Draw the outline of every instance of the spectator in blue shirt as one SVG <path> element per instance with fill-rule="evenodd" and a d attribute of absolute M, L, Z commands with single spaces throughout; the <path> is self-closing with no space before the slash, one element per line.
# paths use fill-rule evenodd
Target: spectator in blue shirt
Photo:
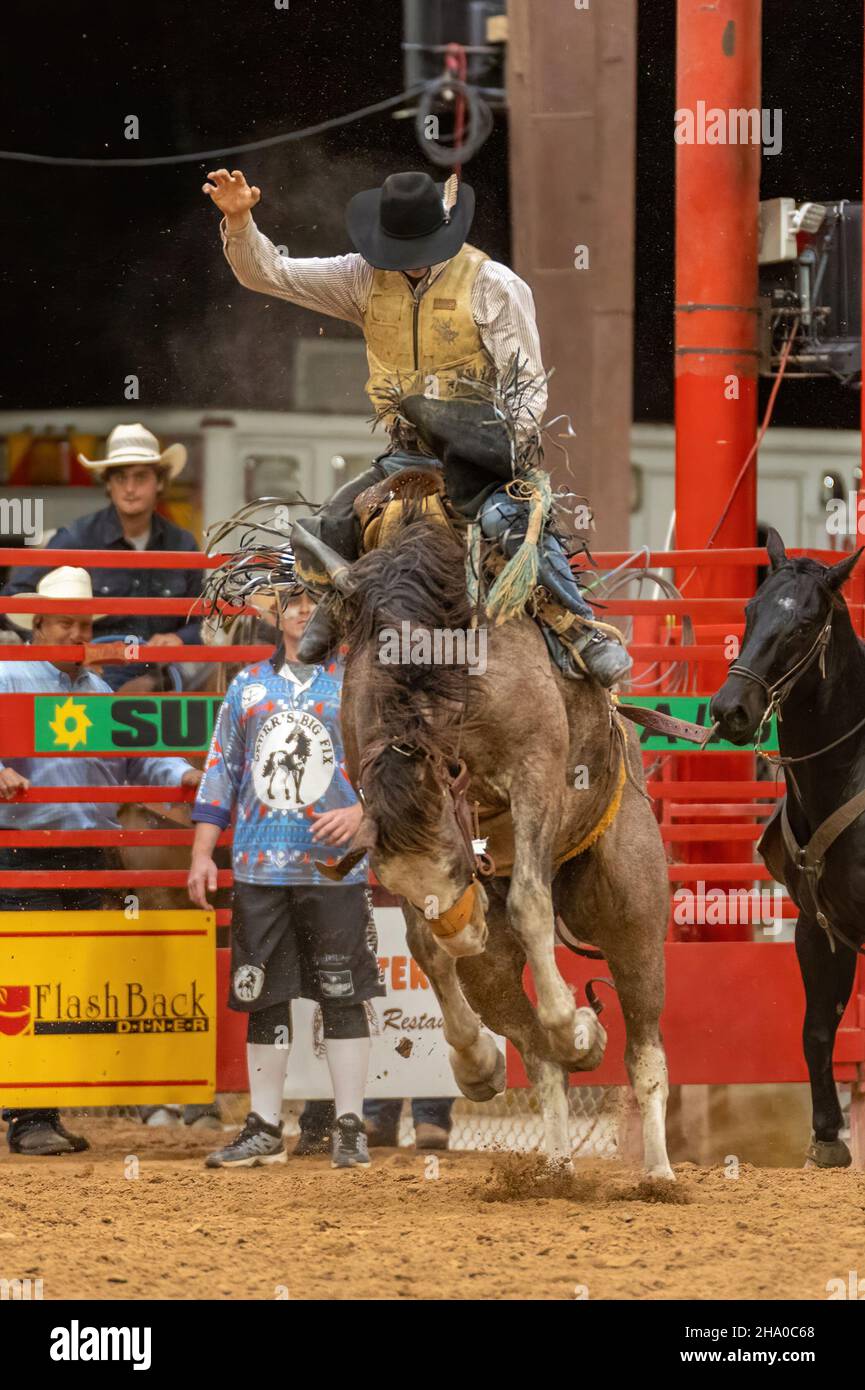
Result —
<path fill-rule="evenodd" d="M 104 483 L 110 504 L 59 529 L 47 544 L 47 549 L 198 551 L 195 537 L 155 511 L 166 484 L 181 473 L 186 461 L 186 448 L 176 443 L 161 452 L 156 437 L 141 424 L 117 426 L 109 435 L 106 459 L 94 462 L 79 454 L 80 463 Z M 155 566 L 139 569 L 98 569 L 94 573 L 96 599 L 108 597 L 139 598 L 164 597 L 188 599 L 191 606 L 200 592 L 201 570 L 166 569 Z M 94 624 L 95 636 L 129 636 L 160 647 L 199 643 L 199 621 L 187 621 L 185 615 L 158 615 L 105 615 Z M 10 596 L 33 591 L 47 571 L 37 566 L 14 568 L 3 591 Z M 151 672 L 153 668 L 138 666 L 107 666 L 104 675 L 112 690 Z M 15 626 L 21 626 L 18 614 L 11 619 Z"/>
<path fill-rule="evenodd" d="M 181 758 L 49 757 L 10 757 L 0 760 L 0 829 L 17 831 L 119 828 L 113 805 L 87 802 L 26 804 L 14 799 L 31 786 L 112 786 L 129 781 L 160 786 L 197 786 L 202 774 Z M 21 692 L 56 693 L 60 698 L 112 692 L 104 680 L 77 662 L 0 661 L 0 694 Z M 55 1109 L 27 1109 L 18 1107 L 1 1112 L 8 1125 L 7 1138 L 11 1151 L 45 1156 L 89 1148 L 87 1140 L 66 1132 Z M 93 870 L 108 867 L 104 850 L 96 848 L 48 848 L 0 847 L 0 867 L 4 870 Z M 89 888 L 0 888 L 0 911 L 98 910 L 102 906 L 100 892 Z M 32 625 L 35 640 L 44 645 L 74 645 L 88 642 L 92 634 L 92 617 L 59 613 L 23 617 L 22 626 Z M 93 599 L 90 578 L 85 570 L 62 567 L 40 580 L 40 595 L 73 599 Z M 3 703 L 0 697 L 0 721 L 3 716 Z"/>

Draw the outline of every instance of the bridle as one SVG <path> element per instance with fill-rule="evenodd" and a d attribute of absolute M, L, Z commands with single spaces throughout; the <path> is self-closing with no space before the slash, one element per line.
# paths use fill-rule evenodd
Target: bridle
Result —
<path fill-rule="evenodd" d="M 780 721 L 782 705 L 799 680 L 816 660 L 819 664 L 821 678 L 826 678 L 826 651 L 830 639 L 834 610 L 836 603 L 834 595 L 830 595 L 832 606 L 822 628 L 808 650 L 783 676 L 770 683 L 762 676 L 740 662 L 733 662 L 728 670 L 728 676 L 738 675 L 759 685 L 765 694 L 767 702 L 754 738 L 754 750 L 762 756 L 767 757 L 760 745 L 764 729 L 776 713 Z M 833 743 L 818 751 L 798 758 L 770 758 L 769 761 L 781 764 L 804 761 L 818 756 L 837 745 Z M 857 730 L 853 729 L 843 737 L 848 737 Z"/>
<path fill-rule="evenodd" d="M 766 761 L 778 767 L 787 767 L 817 758 L 837 747 L 865 727 L 865 717 L 837 739 L 812 752 L 795 757 L 767 754 L 761 745 L 763 731 L 776 713 L 781 723 L 783 704 L 799 680 L 816 660 L 819 664 L 821 678 L 826 679 L 826 652 L 830 638 L 834 612 L 842 607 L 835 594 L 817 579 L 819 588 L 829 597 L 830 608 L 826 621 L 809 649 L 785 674 L 772 683 L 740 662 L 733 662 L 728 669 L 728 676 L 737 675 L 754 682 L 764 690 L 767 702 L 753 741 L 754 751 Z M 801 796 L 792 772 L 791 779 L 795 791 L 801 803 Z"/>
<path fill-rule="evenodd" d="M 428 761 L 436 783 L 443 797 L 449 797 L 459 834 L 464 857 L 470 876 L 468 885 L 453 905 L 438 916 L 431 918 L 425 916 L 434 935 L 441 937 L 453 936 L 462 930 L 470 920 L 474 910 L 479 879 L 494 877 L 495 863 L 485 850 L 485 842 L 480 839 L 477 818 L 477 802 L 473 814 L 468 802 L 467 793 L 470 776 L 465 760 L 458 758 L 451 764 L 435 752 L 415 745 L 401 744 L 386 739 L 375 742 L 366 749 L 359 766 L 359 794 L 364 805 L 363 781 L 371 766 L 389 749 L 407 758 L 420 754 Z"/>

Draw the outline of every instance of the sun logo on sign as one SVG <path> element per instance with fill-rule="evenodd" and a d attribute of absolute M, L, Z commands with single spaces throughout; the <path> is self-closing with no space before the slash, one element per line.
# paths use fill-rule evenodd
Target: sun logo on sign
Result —
<path fill-rule="evenodd" d="M 87 715 L 85 707 L 80 704 L 75 704 L 71 696 L 62 704 L 55 705 L 54 718 L 48 725 L 54 735 L 55 747 L 65 747 L 72 751 L 80 744 L 86 744 L 88 731 L 92 726 L 92 722 Z"/>

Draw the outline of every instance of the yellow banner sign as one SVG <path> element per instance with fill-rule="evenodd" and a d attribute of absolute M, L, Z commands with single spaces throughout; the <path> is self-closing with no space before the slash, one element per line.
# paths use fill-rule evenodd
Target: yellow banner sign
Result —
<path fill-rule="evenodd" d="M 132 921 L 122 912 L 0 912 L 0 1104 L 4 1106 L 67 1107 L 207 1102 L 214 1097 L 216 1058 L 216 970 L 214 913 L 192 911 L 145 911 Z"/>

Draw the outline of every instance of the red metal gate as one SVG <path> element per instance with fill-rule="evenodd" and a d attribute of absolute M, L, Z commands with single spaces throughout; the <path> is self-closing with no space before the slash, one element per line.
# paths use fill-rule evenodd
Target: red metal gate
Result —
<path fill-rule="evenodd" d="M 735 940 L 720 930 L 713 939 L 692 940 L 671 921 L 667 950 L 668 990 L 663 1023 L 672 1083 L 793 1082 L 807 1080 L 800 1039 L 803 995 L 792 944 Z M 699 755 L 706 774 L 701 782 L 677 776 L 678 759 L 695 755 L 673 748 L 659 759 L 649 783 L 670 857 L 668 872 L 671 885 L 769 883 L 768 870 L 753 861 L 753 846 L 777 790 L 769 783 L 713 774 L 721 755 L 708 750 Z M 719 634 L 742 632 L 741 599 L 715 596 L 671 600 L 608 600 L 604 616 L 640 618 L 643 632 L 631 647 L 636 662 L 661 662 L 662 666 L 722 659 Z M 835 1076 L 853 1085 L 856 1144 L 865 1153 L 865 966 L 860 962 L 853 997 L 842 1022 L 835 1053 Z M 0 886 L 184 887 L 186 875 L 183 870 L 119 870 L 0 872 Z M 20 801 L 176 802 L 193 800 L 192 790 L 131 787 L 30 789 Z M 219 1090 L 245 1090 L 245 1020 L 220 1002 L 217 1033 Z M 192 830 L 49 832 L 53 845 L 191 845 Z M 653 568 L 749 566 L 766 563 L 765 551 L 660 552 L 638 561 Z M 611 1037 L 606 1060 L 598 1072 L 578 1078 L 581 1084 L 623 1084 L 623 1028 L 614 998 L 604 1017 Z M 56 564 L 134 568 L 155 562 L 148 552 L 50 552 Z M 184 647 L 184 660 L 251 660 L 269 654 L 264 647 Z M 100 610 L 187 614 L 185 600 L 100 600 Z M 2 660 L 83 658 L 82 648 L 4 647 Z M 160 567 L 212 567 L 220 558 L 164 552 L 157 557 Z M 1 598 L 0 612 L 57 611 L 58 601 Z M 696 857 L 695 849 L 720 841 L 742 847 L 730 863 Z M 581 988 L 591 969 L 563 949 L 558 954 L 564 976 Z M 47 832 L 0 832 L 0 845 L 42 845 Z M 176 660 L 178 649 L 142 646 L 133 660 L 142 663 Z M 0 728 L 7 730 L 6 753 L 11 752 L 8 713 L 15 702 L 32 703 L 34 696 L 1 695 Z M 691 646 L 680 645 L 681 629 L 668 623 L 687 614 L 693 619 L 698 640 Z M 218 953 L 220 1001 L 227 999 L 228 949 L 222 944 Z M 595 556 L 602 570 L 630 561 L 625 553 Z M 511 1084 L 526 1084 L 516 1054 L 508 1059 Z M 32 551 L 6 551 L 10 563 L 32 562 Z M 863 604 L 852 604 L 853 621 L 862 632 Z M 230 927 L 230 912 L 218 912 L 217 927 Z M 792 903 L 781 904 L 783 918 L 796 915 Z M 231 872 L 220 872 L 220 887 L 231 885 Z M 88 611 L 87 600 L 62 606 Z M 650 619 L 657 630 L 646 640 L 645 625 Z M 23 737 L 19 709 L 15 737 Z M 838 557 L 811 551 L 817 559 Z"/>

